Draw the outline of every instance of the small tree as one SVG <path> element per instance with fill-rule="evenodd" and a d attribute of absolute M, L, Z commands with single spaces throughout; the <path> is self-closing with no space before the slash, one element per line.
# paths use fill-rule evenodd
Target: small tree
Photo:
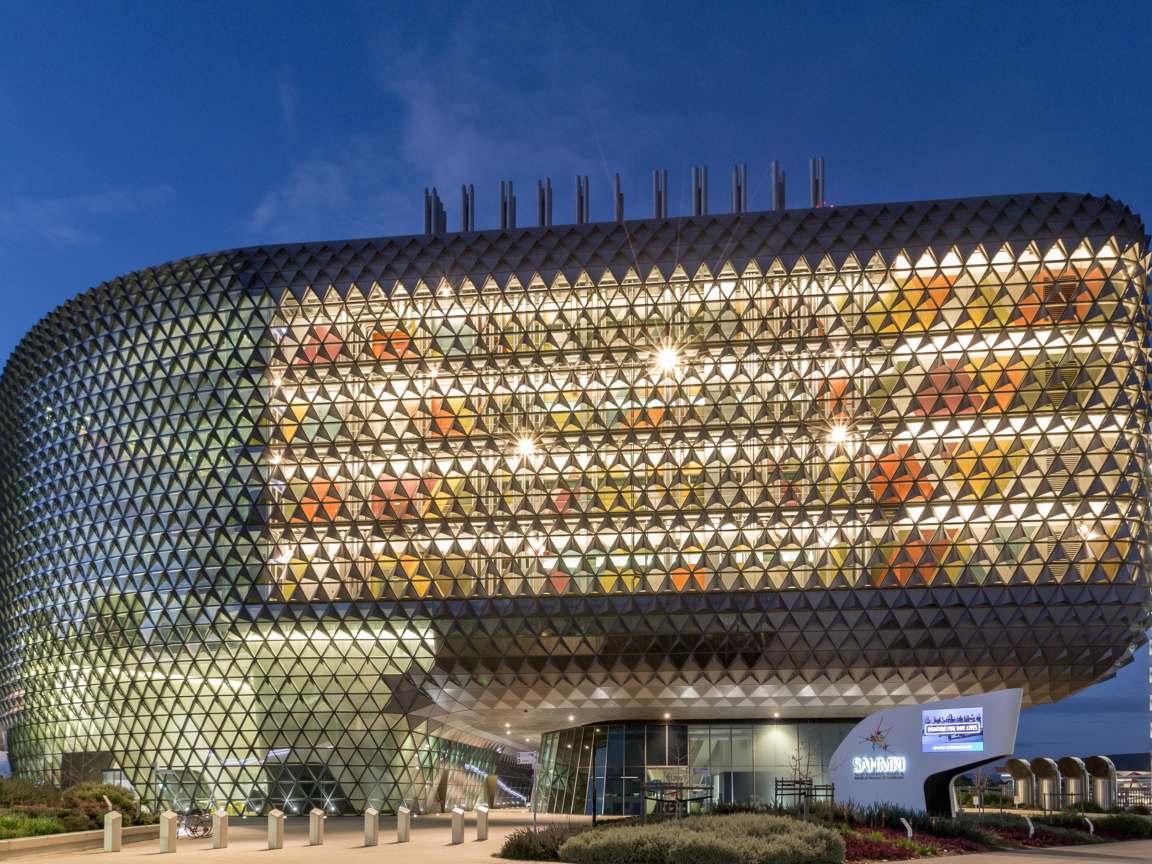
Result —
<path fill-rule="evenodd" d="M 810 745 L 801 742 L 798 736 L 795 750 L 789 757 L 792 779 L 805 785 L 812 784 L 812 755 Z"/>
<path fill-rule="evenodd" d="M 813 781 L 812 776 L 812 752 L 809 744 L 801 742 L 798 729 L 795 751 L 790 755 L 789 760 L 792 777 L 801 800 L 801 807 L 802 817 L 807 820 L 809 812 L 809 795 Z"/>

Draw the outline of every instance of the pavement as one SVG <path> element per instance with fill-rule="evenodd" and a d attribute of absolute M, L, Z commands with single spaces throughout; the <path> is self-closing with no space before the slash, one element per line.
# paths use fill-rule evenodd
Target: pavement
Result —
<path fill-rule="evenodd" d="M 357 817 L 328 818 L 323 847 L 307 847 L 307 819 L 303 817 L 287 818 L 284 849 L 272 851 L 266 849 L 266 820 L 262 818 L 233 819 L 230 826 L 228 849 L 212 850 L 210 840 L 179 839 L 176 852 L 168 856 L 159 852 L 158 840 L 125 845 L 120 853 L 106 854 L 100 850 L 20 856 L 16 861 L 40 862 L 51 861 L 60 864 L 131 864 L 187 861 L 191 864 L 332 864 L 336 861 L 383 862 L 390 864 L 495 864 L 492 858 L 506 835 L 517 828 L 532 824 L 532 814 L 523 810 L 501 810 L 490 813 L 488 841 L 475 841 L 475 813 L 466 814 L 464 844 L 450 845 L 450 815 L 430 815 L 413 818 L 410 843 L 396 844 L 395 818 L 382 816 L 379 847 L 363 847 L 363 820 Z M 952 857 L 956 864 L 1049 864 L 1149 864 L 1152 860 L 1152 839 L 1080 846 L 981 853 Z M 539 815 L 539 824 L 584 822 L 587 817 Z"/>
<path fill-rule="evenodd" d="M 1087 845 L 1063 847 L 1054 847 L 1016 851 L 977 853 L 954 857 L 950 859 L 965 864 L 1149 864 L 1152 860 L 1152 840 L 1135 840 Z"/>
<path fill-rule="evenodd" d="M 400 864 L 495 864 L 492 857 L 500 848 L 506 835 L 517 828 L 532 825 L 532 814 L 525 810 L 499 810 L 490 812 L 488 840 L 476 841 L 475 812 L 465 814 L 465 843 L 454 846 L 450 844 L 452 818 L 447 814 L 413 817 L 409 843 L 396 844 L 396 821 L 394 817 L 380 817 L 380 846 L 363 847 L 363 819 L 359 817 L 331 817 L 325 820 L 325 844 L 315 848 L 307 846 L 308 818 L 286 817 L 284 847 L 280 850 L 266 849 L 266 818 L 230 819 L 229 846 L 225 849 L 211 849 L 211 839 L 178 838 L 176 853 L 160 854 L 158 840 L 125 844 L 120 853 L 104 853 L 101 849 L 24 855 L 9 860 L 63 864 L 136 864 L 140 862 L 175 864 L 182 860 L 195 864 L 332 864 L 336 861 Z M 538 824 L 586 822 L 586 817 L 539 814 Z"/>

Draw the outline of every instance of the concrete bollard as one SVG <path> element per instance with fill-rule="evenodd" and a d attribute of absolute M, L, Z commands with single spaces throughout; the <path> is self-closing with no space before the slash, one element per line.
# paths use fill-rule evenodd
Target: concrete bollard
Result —
<path fill-rule="evenodd" d="M 459 806 L 455 806 L 451 812 L 451 845 L 456 845 L 464 842 L 464 810 Z"/>
<path fill-rule="evenodd" d="M 222 808 L 212 814 L 212 849 L 218 849 L 227 848 L 228 844 L 229 818 L 228 812 Z"/>
<path fill-rule="evenodd" d="M 268 813 L 267 828 L 267 848 L 271 850 L 283 849 L 284 837 L 284 825 L 285 815 L 280 809 L 274 809 Z"/>
<path fill-rule="evenodd" d="M 309 825 L 308 846 L 315 846 L 323 845 L 324 841 L 324 828 L 325 812 L 319 808 L 313 808 L 309 813 Z"/>
<path fill-rule="evenodd" d="M 178 815 L 170 809 L 160 815 L 160 827 L 159 836 L 161 853 L 172 853 L 176 852 L 178 821 Z"/>
<path fill-rule="evenodd" d="M 406 805 L 401 805 L 397 811 L 397 843 L 408 843 L 410 838 L 411 812 Z"/>
<path fill-rule="evenodd" d="M 364 812 L 364 846 L 367 847 L 379 845 L 379 812 L 375 808 L 369 807 Z"/>
<path fill-rule="evenodd" d="M 489 807 L 485 804 L 481 804 L 476 807 L 476 841 L 484 841 L 488 839 L 488 825 Z"/>
<path fill-rule="evenodd" d="M 122 815 L 116 811 L 105 812 L 103 820 L 104 832 L 103 848 L 104 852 L 121 852 L 122 840 Z"/>

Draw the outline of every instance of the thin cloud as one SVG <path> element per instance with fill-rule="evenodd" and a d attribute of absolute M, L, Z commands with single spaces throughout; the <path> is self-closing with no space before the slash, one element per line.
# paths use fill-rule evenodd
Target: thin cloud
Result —
<path fill-rule="evenodd" d="M 106 219 L 131 215 L 157 207 L 171 196 L 173 190 L 167 186 L 156 186 L 140 190 L 112 189 L 93 194 L 55 197 L 16 197 L 0 202 L 0 236 L 10 240 L 40 239 L 61 246 L 78 246 L 94 244 L 101 239 L 98 229 L 99 224 Z"/>
<path fill-rule="evenodd" d="M 292 130 L 296 128 L 298 100 L 296 90 L 286 78 L 282 77 L 277 80 L 277 95 L 279 106 L 281 123 L 286 130 Z"/>
<path fill-rule="evenodd" d="M 577 72 L 589 61 L 582 47 L 590 38 L 572 25 L 560 25 L 549 15 L 525 6 L 524 14 L 496 20 L 482 7 L 464 5 L 435 35 L 382 23 L 368 41 L 381 101 L 371 109 L 391 119 L 388 134 L 360 135 L 355 142 L 328 142 L 296 157 L 285 178 L 268 189 L 254 207 L 246 226 L 253 243 L 358 234 L 412 233 L 420 229 L 421 187 L 437 186 L 452 212 L 461 182 L 477 184 L 481 210 L 495 211 L 495 181 L 514 177 L 523 183 L 551 175 L 560 200 L 567 197 L 568 184 L 560 171 L 594 174 L 597 184 L 609 181 L 604 151 L 625 140 L 632 158 L 637 140 L 659 141 L 677 137 L 680 121 L 661 110 L 632 106 L 627 88 L 610 89 Z M 485 45 L 533 46 L 509 64 L 506 50 L 487 50 L 476 41 L 482 31 Z M 300 126 L 306 127 L 306 105 L 286 107 L 282 81 L 280 116 L 300 114 Z M 565 39 L 539 40 L 538 33 L 561 26 Z M 526 214 L 532 189 L 516 186 Z M 596 116 L 617 117 L 611 127 L 598 127 Z M 601 67 L 604 82 L 620 78 Z M 494 221 L 478 213 L 481 226 Z"/>
<path fill-rule="evenodd" d="M 368 139 L 361 139 L 347 144 L 326 156 L 296 161 L 287 179 L 264 194 L 247 221 L 246 230 L 253 241 L 275 240 L 313 240 L 414 231 L 419 202 L 397 193 L 396 177 L 378 159 L 378 143 Z"/>

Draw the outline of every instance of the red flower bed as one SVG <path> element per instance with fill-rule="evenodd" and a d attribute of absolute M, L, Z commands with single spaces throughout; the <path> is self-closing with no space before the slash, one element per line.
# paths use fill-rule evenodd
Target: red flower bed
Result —
<path fill-rule="evenodd" d="M 914 851 L 887 841 L 876 840 L 862 836 L 853 832 L 844 833 L 845 851 L 845 861 L 859 861 L 907 860 L 917 857 Z"/>
<path fill-rule="evenodd" d="M 941 854 L 964 854 L 987 851 L 986 847 L 973 841 L 962 838 L 943 838 L 932 836 L 916 835 L 916 839 L 920 842 L 930 844 L 938 848 Z"/>
<path fill-rule="evenodd" d="M 986 851 L 982 845 L 963 838 L 942 838 L 915 832 L 912 839 L 913 849 L 908 845 L 906 832 L 889 828 L 870 828 L 859 826 L 845 833 L 846 861 L 889 861 Z"/>

